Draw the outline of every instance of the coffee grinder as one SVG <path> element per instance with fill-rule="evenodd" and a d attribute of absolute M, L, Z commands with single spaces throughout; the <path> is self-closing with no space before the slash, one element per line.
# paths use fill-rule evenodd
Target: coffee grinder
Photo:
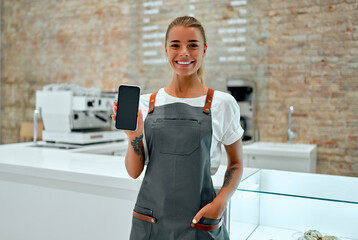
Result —
<path fill-rule="evenodd" d="M 255 119 L 254 121 L 255 113 L 255 99 L 256 85 L 254 81 L 246 80 L 228 80 L 227 83 L 227 89 L 236 100 L 239 105 L 240 109 L 240 124 L 244 130 L 244 134 L 242 138 L 243 143 L 246 144 L 251 143 L 255 141 Z"/>

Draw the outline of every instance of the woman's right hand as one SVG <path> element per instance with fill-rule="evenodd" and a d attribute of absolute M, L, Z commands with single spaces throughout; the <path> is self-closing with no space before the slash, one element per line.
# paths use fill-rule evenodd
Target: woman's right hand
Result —
<path fill-rule="evenodd" d="M 138 110 L 138 119 L 137 128 L 135 131 L 123 130 L 128 137 L 130 141 L 138 137 L 142 136 L 143 132 L 143 120 L 142 111 L 140 110 Z M 116 121 L 117 105 L 117 101 L 114 102 L 114 107 L 113 111 L 114 113 L 112 116 L 112 118 L 114 122 Z"/>

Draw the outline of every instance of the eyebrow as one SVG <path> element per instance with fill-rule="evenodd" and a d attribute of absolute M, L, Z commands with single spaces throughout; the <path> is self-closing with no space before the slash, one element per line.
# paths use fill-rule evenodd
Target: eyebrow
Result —
<path fill-rule="evenodd" d="M 199 42 L 199 40 L 190 40 L 187 42 Z M 174 40 L 169 43 L 176 42 L 181 42 L 178 40 Z"/>

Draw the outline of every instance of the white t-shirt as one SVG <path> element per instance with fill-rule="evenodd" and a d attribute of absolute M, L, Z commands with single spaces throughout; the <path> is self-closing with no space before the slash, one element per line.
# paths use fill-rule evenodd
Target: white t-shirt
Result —
<path fill-rule="evenodd" d="M 240 109 L 234 97 L 227 93 L 215 90 L 214 93 L 211 107 L 212 127 L 212 139 L 210 157 L 211 155 L 211 174 L 214 175 L 219 167 L 221 160 L 221 144 L 229 145 L 240 139 L 242 136 L 244 131 L 240 124 Z M 165 92 L 164 88 L 158 89 L 155 102 L 155 107 L 179 102 L 188 104 L 194 107 L 204 107 L 206 98 L 206 95 L 194 98 L 180 98 L 171 96 Z M 145 94 L 140 96 L 140 102 L 139 107 L 142 111 L 144 121 L 148 113 L 150 94 Z M 149 160 L 149 156 L 145 136 L 145 131 L 143 131 L 143 142 L 145 153 L 145 164 L 148 164 Z"/>

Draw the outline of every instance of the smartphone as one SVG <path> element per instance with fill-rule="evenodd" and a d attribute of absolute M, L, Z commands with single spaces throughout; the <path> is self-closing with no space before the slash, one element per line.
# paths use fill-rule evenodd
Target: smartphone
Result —
<path fill-rule="evenodd" d="M 117 109 L 115 126 L 117 129 L 133 131 L 137 129 L 137 116 L 139 104 L 140 94 L 140 87 L 133 85 L 120 85 L 118 90 L 118 94 Z"/>

